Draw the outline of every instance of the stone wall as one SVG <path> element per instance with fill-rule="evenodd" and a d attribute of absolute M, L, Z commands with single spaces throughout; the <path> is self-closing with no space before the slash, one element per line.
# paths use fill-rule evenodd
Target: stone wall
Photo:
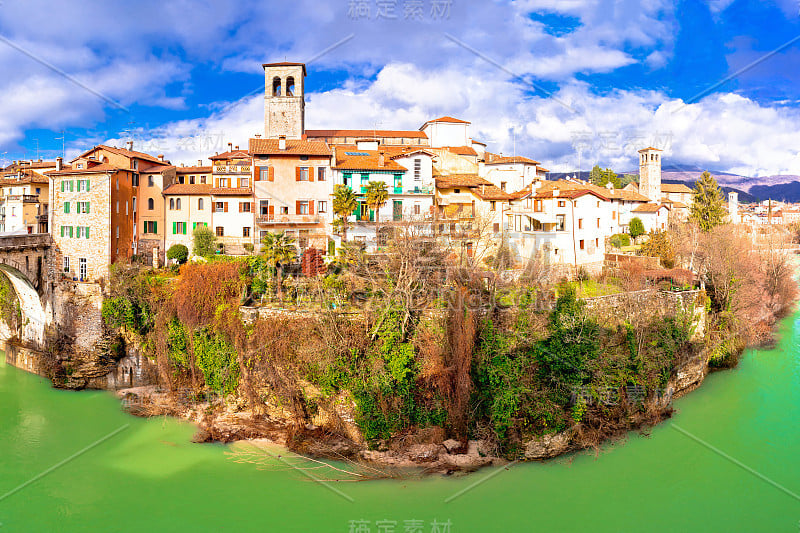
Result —
<path fill-rule="evenodd" d="M 91 349 L 102 336 L 103 328 L 101 311 L 103 298 L 102 288 L 100 284 L 65 281 L 56 286 L 54 296 L 54 308 L 55 322 L 64 333 L 75 338 L 76 348 L 87 350 Z"/>

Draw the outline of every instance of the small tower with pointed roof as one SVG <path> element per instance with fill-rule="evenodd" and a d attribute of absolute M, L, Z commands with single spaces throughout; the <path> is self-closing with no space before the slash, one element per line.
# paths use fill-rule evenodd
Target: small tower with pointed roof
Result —
<path fill-rule="evenodd" d="M 661 188 L 661 150 L 653 147 L 649 147 L 638 151 L 639 155 L 639 193 L 646 197 L 652 202 L 660 202 L 662 197 Z"/>

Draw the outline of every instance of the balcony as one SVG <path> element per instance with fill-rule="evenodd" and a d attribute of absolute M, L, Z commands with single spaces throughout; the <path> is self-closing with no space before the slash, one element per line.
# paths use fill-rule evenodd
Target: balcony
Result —
<path fill-rule="evenodd" d="M 316 215 L 261 215 L 256 217 L 256 223 L 263 226 L 289 224 L 303 225 L 318 224 L 322 221 L 320 216 Z"/>
<path fill-rule="evenodd" d="M 6 201 L 21 201 L 24 203 L 39 203 L 39 199 L 38 195 L 11 195 L 6 197 Z"/>

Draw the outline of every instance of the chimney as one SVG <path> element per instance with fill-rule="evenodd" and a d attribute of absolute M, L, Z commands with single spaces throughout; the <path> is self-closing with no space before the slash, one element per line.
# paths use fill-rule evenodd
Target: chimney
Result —
<path fill-rule="evenodd" d="M 383 151 L 379 152 L 379 166 L 383 167 L 385 164 L 385 155 Z"/>
<path fill-rule="evenodd" d="M 132 141 L 127 141 L 127 143 L 126 143 L 129 151 L 131 151 L 133 150 L 133 146 L 134 142 L 131 140 Z"/>
<path fill-rule="evenodd" d="M 164 161 L 164 155 L 162 154 L 160 154 L 157 156 L 160 161 Z"/>
<path fill-rule="evenodd" d="M 233 146 L 231 142 L 228 143 L 228 148 L 229 150 L 227 151 L 232 151 L 232 146 Z"/>
<path fill-rule="evenodd" d="M 198 160 L 198 167 L 202 167 L 202 160 Z"/>
<path fill-rule="evenodd" d="M 485 184 L 482 184 L 481 187 L 481 194 L 484 195 L 485 195 Z"/>
<path fill-rule="evenodd" d="M 554 188 L 553 191 L 553 197 L 558 197 L 560 193 L 560 190 L 558 188 Z"/>
<path fill-rule="evenodd" d="M 260 133 L 256 133 L 255 135 L 255 139 L 256 138 L 260 139 L 261 138 L 261 134 Z"/>
<path fill-rule="evenodd" d="M 56 171 L 60 171 L 62 168 L 63 162 L 63 158 L 61 157 L 57 157 L 56 160 Z"/>
<path fill-rule="evenodd" d="M 237 150 L 239 150 L 239 145 L 237 145 L 235 146 L 235 150 L 239 151 Z"/>
<path fill-rule="evenodd" d="M 278 140 L 279 140 L 278 144 L 279 148 L 279 150 L 286 150 L 286 137 L 285 135 L 281 135 Z"/>

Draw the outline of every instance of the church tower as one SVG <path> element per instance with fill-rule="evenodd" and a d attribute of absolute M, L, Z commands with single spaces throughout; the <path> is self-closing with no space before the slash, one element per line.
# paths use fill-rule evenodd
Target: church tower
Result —
<path fill-rule="evenodd" d="M 281 62 L 263 64 L 265 75 L 265 138 L 275 139 L 284 136 L 289 139 L 300 139 L 305 132 L 304 115 L 304 79 L 306 75 L 306 69 L 304 63 Z"/>
<path fill-rule="evenodd" d="M 649 147 L 638 151 L 640 157 L 639 164 L 639 193 L 646 197 L 652 202 L 658 203 L 662 200 L 661 183 L 661 161 L 660 156 L 661 150 L 653 147 Z"/>

